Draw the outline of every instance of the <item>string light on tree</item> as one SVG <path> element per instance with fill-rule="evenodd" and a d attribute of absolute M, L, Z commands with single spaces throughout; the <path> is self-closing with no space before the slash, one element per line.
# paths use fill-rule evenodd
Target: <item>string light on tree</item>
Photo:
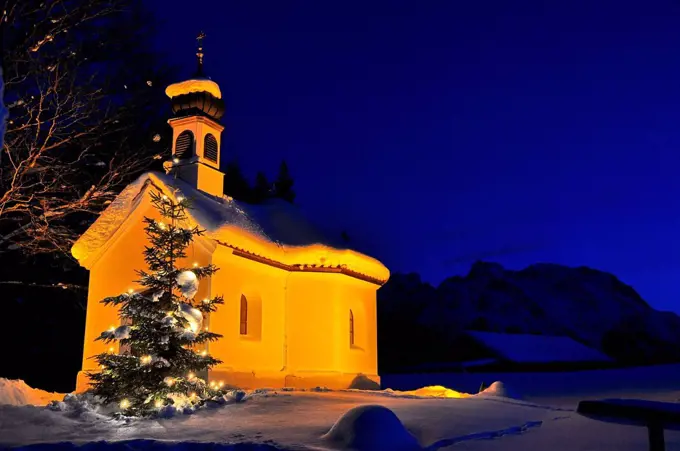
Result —
<path fill-rule="evenodd" d="M 187 204 L 180 195 L 175 202 L 164 193 L 150 192 L 151 202 L 164 221 L 149 218 L 144 218 L 149 245 L 144 252 L 147 270 L 139 270 L 137 282 L 144 288 L 136 292 L 132 288 L 122 295 L 106 298 L 102 302 L 117 308 L 125 325 L 108 329 L 101 334 L 100 339 L 106 342 L 118 342 L 133 350 L 142 350 L 140 354 L 114 353 L 114 346 L 109 346 L 109 352 L 96 356 L 97 363 L 108 370 L 89 373 L 93 394 L 106 401 L 119 403 L 124 415 L 152 415 L 165 406 L 173 404 L 172 399 L 186 399 L 193 406 L 199 406 L 208 399 L 221 395 L 220 387 L 204 383 L 196 374 L 220 362 L 205 351 L 189 352 L 185 351 L 217 339 L 221 336 L 210 332 L 203 328 L 203 316 L 214 311 L 223 301 L 220 296 L 207 303 L 194 299 L 200 279 L 211 276 L 218 269 L 213 265 L 201 266 L 197 263 L 188 268 L 179 267 L 179 262 L 186 258 L 186 250 L 195 237 L 202 235 L 203 231 L 197 228 L 186 228 L 189 217 L 186 212 Z"/>

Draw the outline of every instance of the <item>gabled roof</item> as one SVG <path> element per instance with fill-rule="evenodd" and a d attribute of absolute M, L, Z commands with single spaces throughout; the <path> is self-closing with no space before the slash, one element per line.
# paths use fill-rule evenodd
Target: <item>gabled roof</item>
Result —
<path fill-rule="evenodd" d="M 192 222 L 206 230 L 205 237 L 218 244 L 230 247 L 239 255 L 286 269 L 325 272 L 341 272 L 379 284 L 386 282 L 389 277 L 389 270 L 377 260 L 350 249 L 342 248 L 337 242 L 330 240 L 308 221 L 298 207 L 278 199 L 273 199 L 263 204 L 253 205 L 237 201 L 225 196 L 220 198 L 209 195 L 172 176 L 155 172 L 148 172 L 126 187 L 83 235 L 73 245 L 71 252 L 81 265 L 89 269 L 107 249 L 112 238 L 136 209 L 148 190 L 155 189 L 174 199 L 181 195 L 191 201 L 192 207 L 188 212 Z"/>

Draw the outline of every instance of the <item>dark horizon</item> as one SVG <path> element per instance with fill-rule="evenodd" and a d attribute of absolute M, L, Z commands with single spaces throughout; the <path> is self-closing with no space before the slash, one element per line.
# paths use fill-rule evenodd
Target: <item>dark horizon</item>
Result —
<path fill-rule="evenodd" d="M 680 270 L 680 190 L 675 167 L 680 164 L 680 134 L 677 117 L 680 106 L 680 30 L 677 26 L 680 5 L 665 1 L 643 4 L 627 1 L 499 2 L 344 2 L 340 5 L 308 1 L 274 2 L 204 2 L 204 8 L 176 8 L 177 2 L 148 2 L 161 23 L 156 47 L 190 76 L 195 68 L 195 35 L 205 30 L 205 72 L 221 86 L 227 104 L 224 159 L 238 159 L 251 181 L 259 169 L 274 177 L 281 160 L 285 159 L 296 182 L 297 204 L 336 234 L 346 229 L 352 240 L 395 272 L 419 272 L 424 280 L 437 284 L 448 275 L 465 274 L 476 259 L 496 261 L 511 269 L 521 269 L 538 261 L 588 267 L 610 272 L 637 290 L 654 308 L 680 312 L 680 288 L 675 279 Z"/>

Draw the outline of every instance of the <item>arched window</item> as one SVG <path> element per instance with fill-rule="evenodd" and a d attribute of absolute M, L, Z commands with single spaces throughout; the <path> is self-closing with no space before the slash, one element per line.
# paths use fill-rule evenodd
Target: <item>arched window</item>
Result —
<path fill-rule="evenodd" d="M 185 132 L 180 133 L 176 140 L 175 144 L 175 148 L 174 157 L 179 158 L 190 158 L 194 153 L 194 136 L 192 132 L 188 130 L 183 131 Z"/>
<path fill-rule="evenodd" d="M 354 325 L 354 318 L 352 310 L 350 308 L 349 317 L 349 332 L 350 346 L 353 346 L 355 342 Z"/>
<path fill-rule="evenodd" d="M 245 296 L 241 294 L 240 305 L 240 335 L 247 335 L 248 331 L 248 302 Z"/>
<path fill-rule="evenodd" d="M 204 157 L 208 160 L 213 162 L 217 162 L 218 154 L 218 144 L 216 138 L 211 134 L 207 134 L 204 139 Z"/>

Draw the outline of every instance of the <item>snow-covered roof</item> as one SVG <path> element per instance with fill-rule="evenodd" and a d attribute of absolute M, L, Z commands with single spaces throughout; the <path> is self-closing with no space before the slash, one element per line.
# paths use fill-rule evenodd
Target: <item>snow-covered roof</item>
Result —
<path fill-rule="evenodd" d="M 524 334 L 513 334 L 471 331 L 467 333 L 483 345 L 503 358 L 516 363 L 541 363 L 564 362 L 589 362 L 608 361 L 611 359 L 599 351 L 588 347 L 568 337 L 560 336 L 547 336 Z"/>
<path fill-rule="evenodd" d="M 221 91 L 218 84 L 211 80 L 207 79 L 194 78 L 192 79 L 172 84 L 166 88 L 166 95 L 171 98 L 195 92 L 208 92 L 218 99 L 222 99 Z"/>
<path fill-rule="evenodd" d="M 273 199 L 257 206 L 237 201 L 227 196 L 220 198 L 209 195 L 192 187 L 183 181 L 168 175 L 155 172 L 148 172 L 126 187 L 93 224 L 74 244 L 71 251 L 80 264 L 89 269 L 106 250 L 107 244 L 138 206 L 145 193 L 150 189 L 155 189 L 174 199 L 181 195 L 191 201 L 193 207 L 188 211 L 191 221 L 206 230 L 205 237 L 247 255 L 269 263 L 291 268 L 323 271 L 330 269 L 340 270 L 350 275 L 361 276 L 377 283 L 384 283 L 389 277 L 389 270 L 377 260 L 350 249 L 341 248 L 336 241 L 330 240 L 308 221 L 298 207 L 279 199 Z"/>

